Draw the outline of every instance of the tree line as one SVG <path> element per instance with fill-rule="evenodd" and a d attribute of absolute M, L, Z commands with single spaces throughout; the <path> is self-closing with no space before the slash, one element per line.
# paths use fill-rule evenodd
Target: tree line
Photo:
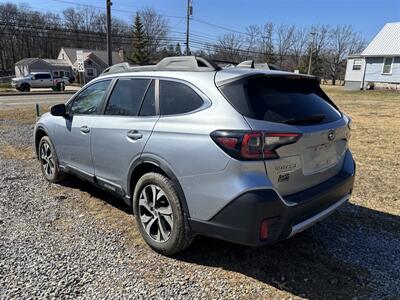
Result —
<path fill-rule="evenodd" d="M 294 25 L 278 25 L 268 22 L 262 25 L 250 25 L 242 31 L 230 30 L 214 39 L 206 35 L 192 34 L 189 45 L 193 55 L 200 55 L 213 59 L 235 63 L 245 60 L 252 59 L 258 62 L 267 62 L 289 71 L 298 70 L 303 73 L 307 73 L 309 56 L 313 56 L 311 73 L 333 81 L 343 79 L 347 55 L 360 52 L 365 46 L 365 40 L 348 25 L 340 25 L 333 27 L 326 25 L 315 25 L 308 28 L 299 28 Z M 0 70 L 12 70 L 18 60 L 28 57 L 56 58 L 61 47 L 71 47 L 104 50 L 106 46 L 106 14 L 90 7 L 83 9 L 69 8 L 59 13 L 40 12 L 31 9 L 26 5 L 0 4 Z M 127 59 L 134 63 L 141 64 L 154 63 L 166 56 L 187 54 L 182 49 L 185 42 L 184 32 L 174 31 L 167 18 L 158 14 L 153 8 L 138 10 L 131 25 L 117 18 L 112 18 L 112 45 L 115 50 L 124 49 Z"/>

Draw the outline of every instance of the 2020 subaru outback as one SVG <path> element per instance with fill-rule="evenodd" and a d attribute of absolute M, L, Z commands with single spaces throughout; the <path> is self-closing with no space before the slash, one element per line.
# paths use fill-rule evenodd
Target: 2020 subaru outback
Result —
<path fill-rule="evenodd" d="M 72 173 L 118 195 L 132 207 L 140 231 L 145 241 L 155 250 L 166 255 L 171 255 L 186 248 L 197 233 L 247 245 L 263 245 L 290 237 L 324 218 L 349 199 L 352 191 L 355 173 L 355 164 L 348 146 L 350 135 L 350 121 L 321 89 L 315 77 L 284 72 L 249 68 L 237 68 L 221 69 L 213 63 L 199 57 L 171 57 L 153 66 L 134 67 L 124 64 L 113 66 L 85 86 L 66 103 L 54 106 L 38 120 L 35 129 L 35 146 L 44 176 L 50 182 L 59 182 L 66 173 Z"/>

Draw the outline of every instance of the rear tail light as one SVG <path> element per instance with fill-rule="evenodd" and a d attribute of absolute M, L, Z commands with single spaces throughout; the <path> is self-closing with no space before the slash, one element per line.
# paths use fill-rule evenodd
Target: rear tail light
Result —
<path fill-rule="evenodd" d="M 218 130 L 210 134 L 212 138 L 220 148 L 224 150 L 228 154 L 233 157 L 240 160 L 259 160 L 280 158 L 276 151 L 279 147 L 297 142 L 302 135 L 298 133 L 285 133 L 257 132 Z"/>
<path fill-rule="evenodd" d="M 268 239 L 269 233 L 269 224 L 267 219 L 265 219 L 261 221 L 260 225 L 260 229 L 259 236 L 260 240 L 263 240 Z"/>

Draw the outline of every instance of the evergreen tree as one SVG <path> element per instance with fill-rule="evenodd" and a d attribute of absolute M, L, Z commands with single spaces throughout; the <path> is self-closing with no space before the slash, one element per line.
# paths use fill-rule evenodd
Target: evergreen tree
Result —
<path fill-rule="evenodd" d="M 176 45 L 175 50 L 175 55 L 180 56 L 182 55 L 182 52 L 181 47 L 179 41 Z"/>
<path fill-rule="evenodd" d="M 143 65 L 148 63 L 149 62 L 149 58 L 148 54 L 146 50 L 146 44 L 145 35 L 142 22 L 140 17 L 138 13 L 135 18 L 133 29 L 133 33 L 132 52 L 130 56 L 131 61 L 136 64 Z"/>

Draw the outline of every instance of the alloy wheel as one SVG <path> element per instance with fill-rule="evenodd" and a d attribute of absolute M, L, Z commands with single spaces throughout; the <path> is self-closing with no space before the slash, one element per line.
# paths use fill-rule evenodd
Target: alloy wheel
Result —
<path fill-rule="evenodd" d="M 149 184 L 143 188 L 140 194 L 138 206 L 139 215 L 142 226 L 148 235 L 155 241 L 160 243 L 162 242 L 166 242 L 169 238 L 173 229 L 173 214 L 169 199 L 165 193 L 160 187 L 153 184 Z"/>
<path fill-rule="evenodd" d="M 53 154 L 49 145 L 49 144 L 45 142 L 41 145 L 40 152 L 40 157 L 45 174 L 49 177 L 53 176 L 53 175 L 55 171 L 55 164 Z"/>

